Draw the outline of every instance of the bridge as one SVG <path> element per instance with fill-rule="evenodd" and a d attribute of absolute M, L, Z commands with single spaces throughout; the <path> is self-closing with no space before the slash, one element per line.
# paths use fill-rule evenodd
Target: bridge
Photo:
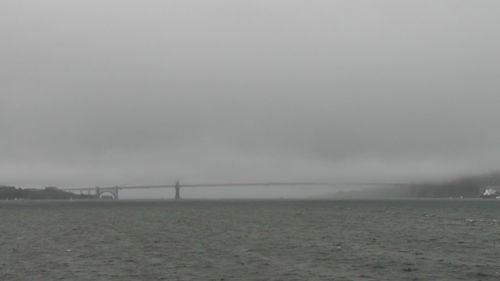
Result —
<path fill-rule="evenodd" d="M 175 184 L 157 185 L 148 185 L 126 186 L 85 187 L 73 188 L 69 187 L 60 189 L 69 192 L 92 195 L 97 199 L 109 196 L 115 200 L 119 199 L 119 190 L 144 189 L 172 188 L 175 189 L 175 200 L 181 200 L 180 192 L 181 188 L 191 188 L 214 187 L 247 187 L 270 186 L 286 186 L 290 187 L 295 186 L 311 186 L 324 187 L 347 186 L 407 186 L 411 183 L 393 183 L 371 182 L 357 182 L 335 183 L 307 182 L 266 182 L 244 183 L 198 184 L 182 184 L 177 180 Z"/>

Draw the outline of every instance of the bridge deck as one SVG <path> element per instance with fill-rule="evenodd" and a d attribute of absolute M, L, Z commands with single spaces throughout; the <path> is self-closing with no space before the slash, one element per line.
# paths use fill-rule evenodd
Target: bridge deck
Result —
<path fill-rule="evenodd" d="M 241 187 L 264 186 L 321 186 L 325 187 L 332 186 L 379 186 L 407 186 L 411 184 L 407 183 L 393 183 L 371 182 L 355 182 L 333 183 L 307 182 L 264 182 L 262 183 L 228 183 L 194 184 L 180 184 L 177 186 L 176 184 L 156 185 L 148 185 L 126 186 L 110 186 L 98 187 L 61 188 L 62 190 L 69 191 L 85 191 L 94 190 L 97 188 L 101 190 L 111 189 L 115 189 L 117 188 L 121 190 L 132 189 L 144 189 L 167 188 L 175 188 L 177 187 L 182 188 L 205 187 Z"/>

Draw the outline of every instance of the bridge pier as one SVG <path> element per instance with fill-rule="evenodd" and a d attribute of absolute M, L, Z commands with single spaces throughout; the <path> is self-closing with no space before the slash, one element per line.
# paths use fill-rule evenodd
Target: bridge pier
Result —
<path fill-rule="evenodd" d="M 178 180 L 175 185 L 175 200 L 178 200 L 182 199 L 180 197 L 180 183 Z"/>

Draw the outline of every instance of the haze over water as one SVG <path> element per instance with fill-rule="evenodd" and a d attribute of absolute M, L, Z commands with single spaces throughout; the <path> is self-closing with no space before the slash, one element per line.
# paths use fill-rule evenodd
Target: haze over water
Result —
<path fill-rule="evenodd" d="M 246 1 L 212 0 L 162 1 L 144 0 L 31 1 L 3 0 L 0 4 L 0 33 L 3 37 L 0 49 L 0 184 L 28 187 L 141 185 L 174 183 L 176 179 L 186 182 L 210 183 L 217 182 L 313 181 L 328 182 L 373 181 L 393 182 L 445 179 L 466 173 L 481 173 L 498 169 L 500 163 L 499 96 L 500 48 L 500 3 L 496 1 L 439 0 L 313 1 L 280 0 Z"/>

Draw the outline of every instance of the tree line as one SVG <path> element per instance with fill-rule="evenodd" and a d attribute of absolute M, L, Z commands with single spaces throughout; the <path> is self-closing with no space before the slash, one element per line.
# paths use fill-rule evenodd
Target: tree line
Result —
<path fill-rule="evenodd" d="M 47 187 L 43 189 L 23 188 L 11 186 L 0 186 L 0 200 L 16 200 L 21 199 L 36 200 L 65 199 L 91 199 L 95 196 L 92 195 L 76 194 L 58 189 L 57 187 Z"/>

